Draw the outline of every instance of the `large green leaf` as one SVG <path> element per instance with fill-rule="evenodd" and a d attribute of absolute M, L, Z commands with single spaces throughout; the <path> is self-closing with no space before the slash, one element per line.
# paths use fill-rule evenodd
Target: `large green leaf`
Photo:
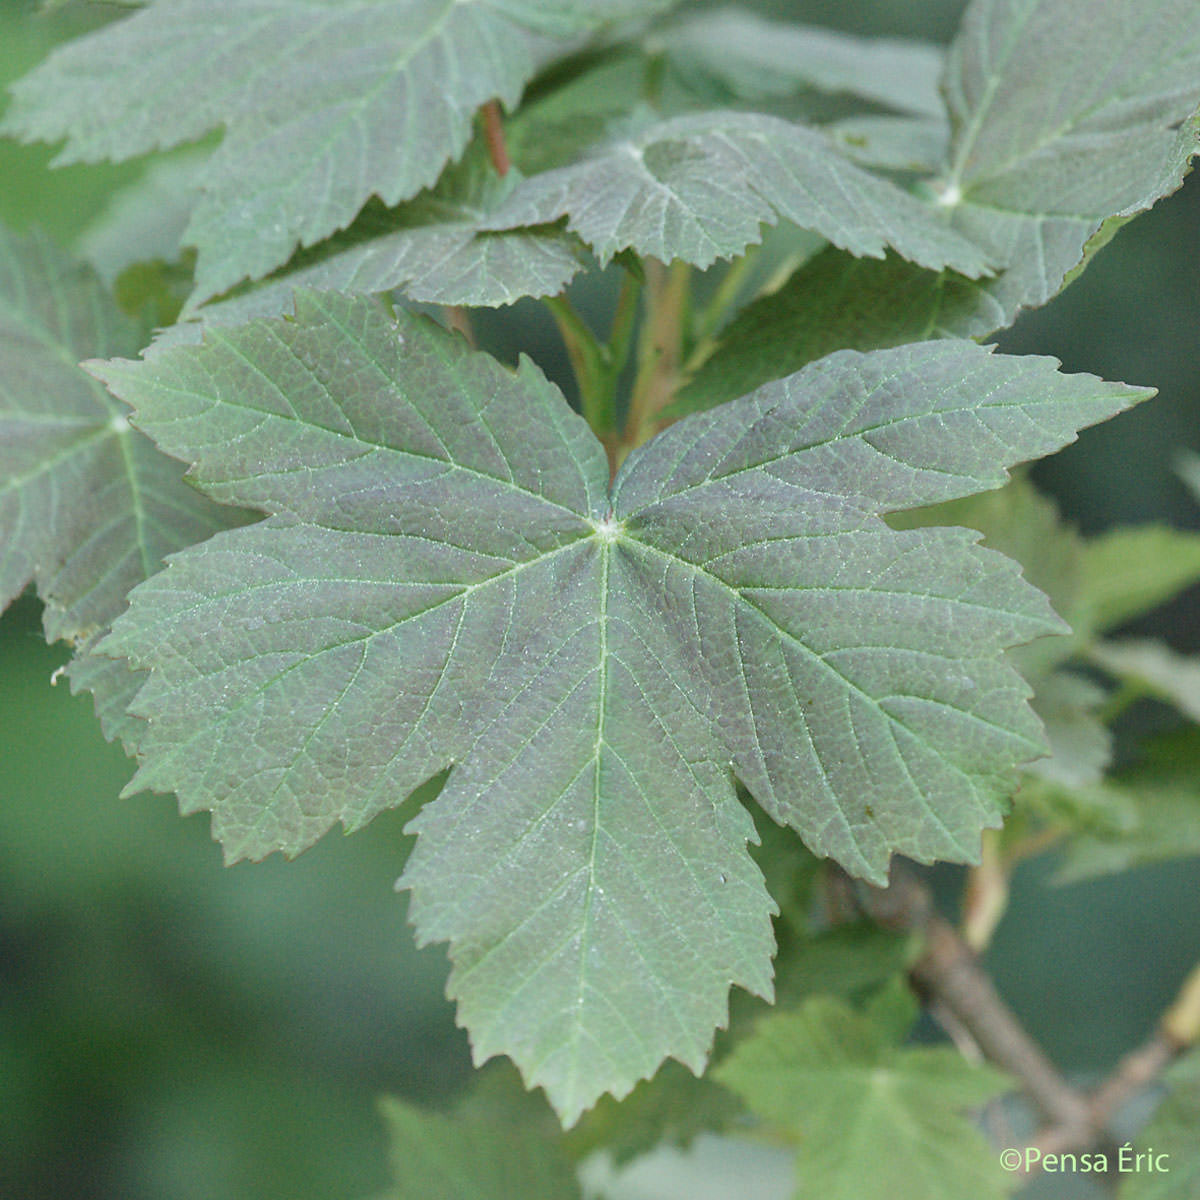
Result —
<path fill-rule="evenodd" d="M 140 681 L 122 663 L 92 658 L 85 650 L 125 607 L 128 590 L 159 568 L 164 556 L 237 521 L 238 513 L 219 507 L 184 483 L 179 465 L 159 452 L 145 436 L 130 427 L 123 407 L 75 364 L 85 356 L 135 352 L 142 343 L 141 332 L 121 314 L 94 274 L 37 236 L 17 238 L 0 227 L 0 610 L 32 581 L 45 604 L 44 623 L 48 638 L 67 638 L 83 650 L 70 667 L 71 685 L 92 691 L 106 736 L 130 740 L 139 724 L 124 715 Z"/>
<path fill-rule="evenodd" d="M 1000 1200 L 1012 1186 L 983 1135 L 963 1116 L 963 1111 L 980 1106 L 1011 1086 L 993 1069 L 969 1064 L 954 1050 L 943 1047 L 900 1047 L 903 1029 L 897 1019 L 903 1011 L 897 997 L 886 1002 L 894 1012 L 856 1012 L 834 997 L 813 997 L 798 1011 L 769 1016 L 716 1070 L 718 1080 L 737 1092 L 753 1111 L 798 1137 L 797 1178 L 802 1195 L 841 1200 L 888 1196 L 900 1200 Z"/>
<path fill-rule="evenodd" d="M 392 206 L 434 183 L 448 161 L 460 155 L 471 136 L 473 112 L 492 97 L 512 108 L 540 64 L 577 38 L 610 22 L 670 7 L 666 0 L 241 0 L 160 0 L 119 23 L 61 48 L 13 88 L 14 102 L 1 128 L 28 139 L 67 140 L 59 163 L 121 159 L 190 140 L 222 125 L 226 134 L 210 162 L 185 238 L 198 247 L 197 286 L 200 297 L 216 295 L 243 278 L 258 278 L 286 261 L 297 244 L 309 246 L 348 224 L 372 194 Z"/>
<path fill-rule="evenodd" d="M 1192 117 L 1200 103 L 1200 25 L 1193 0 L 1109 0 L 1099 20 L 1093 0 L 974 0 L 948 59 L 945 89 L 954 130 L 949 170 L 939 184 L 943 204 L 954 212 L 956 226 L 977 239 L 1009 268 L 988 289 L 1010 318 L 1021 306 L 1041 304 L 1056 294 L 1105 220 L 1132 216 L 1178 186 L 1198 143 Z"/>
<path fill-rule="evenodd" d="M 823 134 L 768 114 L 710 111 L 654 122 L 599 149 L 580 162 L 530 177 L 514 194 L 509 215 L 514 224 L 539 225 L 567 217 L 569 226 L 591 245 L 603 262 L 628 247 L 665 262 L 680 259 L 701 267 L 742 253 L 749 244 L 760 242 L 762 224 L 786 218 L 856 255 L 881 256 L 889 246 L 908 259 L 934 269 L 949 265 L 973 277 L 987 271 L 987 256 L 972 242 L 951 230 L 938 212 L 892 184 L 852 164 Z"/>
<path fill-rule="evenodd" d="M 514 374 L 423 318 L 391 316 L 364 299 L 301 293 L 294 321 L 262 321 L 134 363 L 116 361 L 91 368 L 137 408 L 137 420 L 213 497 L 266 510 L 269 519 L 185 551 L 140 589 L 103 648 L 152 671 L 133 711 L 150 719 L 135 786 L 177 791 L 185 811 L 210 808 L 230 859 L 303 849 L 339 820 L 352 829 L 452 765 L 444 790 L 411 824 L 420 838 L 403 877 L 421 940 L 449 940 L 455 966 L 449 985 L 479 1060 L 507 1052 L 570 1123 L 606 1089 L 621 1095 L 669 1054 L 699 1071 L 733 983 L 770 993 L 771 903 L 745 845 L 755 831 L 732 786 L 736 774 L 773 817 L 796 828 L 813 849 L 878 882 L 896 849 L 919 859 L 975 857 L 981 826 L 998 824 L 1018 763 L 1043 749 L 1021 678 L 1001 660 L 1001 647 L 1059 627 L 1043 600 L 1007 561 L 960 530 L 891 531 L 874 514 L 999 485 L 1004 463 L 1046 453 L 1145 392 L 1057 371 L 1049 360 L 996 357 L 970 343 L 933 343 L 870 356 L 840 355 L 712 414 L 681 422 L 629 458 L 612 487 L 601 444 L 529 361 Z"/>
<path fill-rule="evenodd" d="M 955 229 L 983 248 L 998 273 L 977 283 L 951 271 L 934 275 L 901 261 L 857 263 L 835 250 L 799 270 L 780 293 L 750 306 L 687 392 L 686 410 L 708 407 L 840 347 L 871 349 L 935 335 L 982 337 L 1013 322 L 1020 308 L 1041 305 L 1061 290 L 1089 255 L 1105 243 L 1122 222 L 1179 187 L 1197 143 L 1194 115 L 1200 102 L 1200 29 L 1194 0 L 1111 0 L 1098 18 L 1095 0 L 974 0 L 949 54 L 946 85 L 953 130 L 947 166 L 929 186 Z M 845 298 L 841 306 L 829 302 L 830 290 Z"/>
<path fill-rule="evenodd" d="M 1083 577 L 1083 562 L 1088 544 L 1061 519 L 1054 503 L 1021 477 L 1000 490 L 892 517 L 889 523 L 901 529 L 918 525 L 961 524 L 982 532 L 985 544 L 1020 562 L 1026 579 L 1047 594 L 1056 612 L 1071 626 L 1069 635 L 1015 647 L 1008 654 L 1034 691 L 1033 706 L 1045 727 L 1052 754 L 1032 764 L 1030 769 L 1043 777 L 1068 786 L 1097 782 L 1111 759 L 1110 736 L 1098 713 L 1107 693 L 1073 671 L 1060 669 L 1067 660 L 1083 651 L 1094 634 Z"/>

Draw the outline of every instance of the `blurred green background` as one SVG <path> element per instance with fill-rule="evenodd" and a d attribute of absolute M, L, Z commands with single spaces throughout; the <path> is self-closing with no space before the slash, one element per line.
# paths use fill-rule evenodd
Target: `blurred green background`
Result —
<path fill-rule="evenodd" d="M 460 1088 L 471 1072 L 466 1042 L 442 993 L 447 965 L 442 947 L 416 952 L 393 884 L 405 855 L 404 813 L 389 813 L 350 839 L 332 835 L 298 860 L 223 868 L 203 817 L 180 819 L 169 797 L 117 798 L 131 765 L 99 735 L 88 700 L 48 684 L 66 652 L 41 640 L 38 606 L 27 597 L 0 621 L 0 1196 L 5 1200 L 352 1200 L 384 1186 L 384 1153 L 373 1101 L 381 1091 L 431 1101 Z M 1004 335 L 1006 350 L 1055 354 L 1068 368 L 1159 387 L 1157 399 L 1093 431 L 1037 471 L 1037 478 L 1085 531 L 1158 518 L 1195 528 L 1200 512 L 1173 474 L 1174 455 L 1184 446 L 1199 449 L 1200 185 L 1194 181 L 1123 232 L 1069 292 Z M 1054 863 L 1036 860 L 1020 872 L 1012 906 L 988 959 L 999 986 L 1033 1034 L 1075 1080 L 1095 1079 L 1146 1034 L 1200 950 L 1200 864 L 1189 861 L 1059 890 L 1045 884 Z M 65 243 L 139 165 L 47 171 L 50 151 L 0 142 L 0 219 L 21 228 L 37 222 Z M 962 6 L 956 0 L 811 0 L 758 8 L 857 31 L 949 38 Z M 112 7 L 73 5 L 39 16 L 31 3 L 0 0 L 0 82 L 14 78 L 58 40 L 112 15 Z M 1146 626 L 1186 650 L 1200 649 L 1200 607 L 1193 592 Z M 1084 1198 L 1102 1194 L 1083 1178 L 1044 1178 L 1026 1196 Z M 534 351 L 546 325 L 523 338 Z M 749 1179 L 739 1200 L 756 1200 Z"/>

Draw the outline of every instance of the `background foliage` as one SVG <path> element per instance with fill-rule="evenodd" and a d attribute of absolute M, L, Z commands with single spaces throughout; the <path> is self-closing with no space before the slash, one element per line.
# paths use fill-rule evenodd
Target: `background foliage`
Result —
<path fill-rule="evenodd" d="M 44 685 L 64 653 L 41 643 L 35 606 L 27 601 L 4 617 L 0 697 L 0 1103 L 10 1134 L 0 1152 L 0 1192 L 17 1196 L 174 1197 L 361 1196 L 380 1190 L 388 1178 L 374 1099 L 381 1091 L 422 1103 L 456 1096 L 470 1073 L 465 1043 L 441 994 L 446 969 L 442 948 L 417 953 L 390 889 L 403 814 L 386 814 L 352 839 L 327 839 L 299 860 L 222 869 L 203 817 L 182 821 L 162 798 L 113 799 L 129 774 L 123 754 L 100 739 L 86 700 Z M 1200 371 L 1194 351 L 1199 302 L 1200 202 L 1194 181 L 1123 232 L 1070 291 L 1002 337 L 1005 350 L 1056 354 L 1068 369 L 1156 385 L 1161 394 L 1139 411 L 1085 433 L 1079 444 L 1034 471 L 1070 518 L 1087 531 L 1158 518 L 1197 528 L 1196 506 L 1171 468 L 1179 446 L 1199 447 Z M 1047 1051 L 1078 1081 L 1095 1078 L 1147 1031 L 1200 951 L 1194 858 L 1055 889 L 1048 882 L 1062 864 L 1051 856 L 1026 864 L 987 960 L 998 985 Z M 43 169 L 49 152 L 0 143 L 0 217 L 19 229 L 35 220 L 66 244 L 138 166 Z M 775 7 L 862 32 L 948 37 L 957 21 L 956 5 L 814 4 Z M 0 73 L 10 79 L 42 55 L 48 45 L 98 18 L 75 5 L 46 17 L 10 0 L 0 6 Z M 1179 651 L 1200 650 L 1194 593 L 1130 632 L 1165 633 Z M 757 1183 L 729 1160 L 701 1167 L 720 1190 L 720 1170 L 736 1173 L 742 1195 L 772 1197 L 771 1163 L 756 1159 Z M 1096 1194 L 1087 1180 L 1046 1177 L 1029 1194 L 1082 1198 Z M 485 337 L 499 349 L 529 310 L 522 304 L 489 323 Z M 1166 710 L 1144 702 L 1128 713 L 1126 731 L 1167 726 Z M 402 1138 L 407 1119 L 399 1106 L 388 1113 L 394 1138 Z M 684 1167 L 650 1164 L 682 1186 Z M 542 363 L 558 354 L 549 329 Z M 955 872 L 941 872 L 949 894 Z"/>

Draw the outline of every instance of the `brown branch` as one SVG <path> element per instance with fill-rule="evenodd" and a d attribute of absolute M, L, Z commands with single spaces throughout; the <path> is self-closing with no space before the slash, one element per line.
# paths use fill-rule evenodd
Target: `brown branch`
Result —
<path fill-rule="evenodd" d="M 923 993 L 935 997 L 970 1033 L 986 1058 L 1016 1077 L 1044 1119 L 1060 1127 L 1082 1131 L 1088 1120 L 1088 1102 L 1064 1079 L 1006 1005 L 972 951 L 947 921 L 934 914 L 925 927 L 926 949 L 911 971 L 913 981 Z"/>
<path fill-rule="evenodd" d="M 926 998 L 935 1016 L 943 1015 L 955 1042 L 972 1044 L 989 1060 L 1015 1077 L 1046 1123 L 1031 1144 L 1044 1154 L 1085 1151 L 1114 1138 L 1110 1125 L 1125 1104 L 1151 1084 L 1181 1051 L 1200 1040 L 1200 966 L 1193 970 L 1155 1032 L 1143 1045 L 1127 1055 L 1097 1089 L 1087 1094 L 1071 1086 L 1033 1040 L 1002 999 L 969 944 L 934 910 L 928 888 L 903 864 L 894 862 L 888 887 L 881 889 L 856 885 L 843 876 L 842 896 L 851 888 L 859 910 L 886 928 L 910 930 L 924 934 L 925 948 L 909 974 L 914 987 Z"/>
<path fill-rule="evenodd" d="M 968 1032 L 985 1057 L 1017 1078 L 1043 1117 L 1055 1125 L 1081 1127 L 1087 1120 L 1087 1100 L 1069 1086 L 1001 998 L 975 954 L 949 923 L 934 910 L 927 888 L 901 864 L 894 861 L 888 888 L 864 890 L 861 903 L 865 912 L 885 927 L 917 930 L 925 935 L 925 950 L 910 970 L 910 979 L 921 994 L 945 1009 L 962 1029 Z"/>
<path fill-rule="evenodd" d="M 481 108 L 485 139 L 492 165 L 500 177 L 506 176 L 511 166 L 505 139 L 499 102 L 493 99 L 485 103 Z"/>

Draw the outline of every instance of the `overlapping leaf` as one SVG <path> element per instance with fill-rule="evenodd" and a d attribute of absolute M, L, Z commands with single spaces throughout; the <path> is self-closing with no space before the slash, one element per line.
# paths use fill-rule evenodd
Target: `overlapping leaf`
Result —
<path fill-rule="evenodd" d="M 296 319 L 214 331 L 209 344 L 92 368 L 137 407 L 137 421 L 215 497 L 264 509 L 269 519 L 186 551 L 140 589 L 103 648 L 152 670 L 133 711 L 151 718 L 135 786 L 177 791 L 186 810 L 211 809 L 230 858 L 303 849 L 338 820 L 354 828 L 451 765 L 445 789 L 412 823 L 420 838 L 403 878 L 422 940 L 449 940 L 455 966 L 449 985 L 479 1060 L 507 1052 L 570 1123 L 606 1089 L 621 1095 L 669 1054 L 699 1070 L 732 983 L 770 993 L 771 902 L 745 846 L 755 830 L 732 787 L 735 773 L 776 820 L 793 825 L 815 850 L 879 881 L 894 849 L 922 859 L 974 857 L 981 826 L 998 823 L 1017 763 L 1042 751 L 1022 680 L 1001 660 L 1000 647 L 1058 627 L 1043 598 L 964 530 L 891 531 L 873 514 L 999 485 L 1004 463 L 1045 453 L 1145 393 L 1057 371 L 1047 359 L 1004 360 L 970 344 L 933 343 L 870 356 L 840 355 L 719 411 L 678 424 L 629 458 L 613 486 L 598 440 L 528 361 L 514 374 L 420 318 L 390 317 L 366 300 L 301 293 Z"/>
<path fill-rule="evenodd" d="M 904 1029 L 879 1002 L 864 1014 L 829 996 L 808 1000 L 800 1010 L 771 1016 L 715 1070 L 720 1081 L 738 1092 L 755 1112 L 798 1135 L 797 1178 L 801 1194 L 844 1200 L 888 1195 L 899 1200 L 959 1200 L 966 1196 L 1000 1200 L 1012 1187 L 982 1135 L 963 1114 L 1008 1089 L 1005 1079 L 992 1069 L 968 1064 L 952 1048 L 900 1047 Z"/>
<path fill-rule="evenodd" d="M 1162 641 L 1151 639 L 1129 638 L 1110 641 L 1100 641 L 1091 648 L 1090 659 L 1107 672 L 1137 689 L 1172 704 L 1193 721 L 1200 721 L 1200 658 L 1177 653 Z"/>
<path fill-rule="evenodd" d="M 1112 530 L 1084 544 L 1081 565 L 1081 619 L 1095 632 L 1107 631 L 1143 614 L 1168 601 L 1184 589 L 1200 581 L 1200 533 L 1157 525 L 1144 525 Z"/>
<path fill-rule="evenodd" d="M 300 253 L 287 268 L 241 295 L 197 308 L 189 305 L 183 315 L 206 324 L 237 324 L 255 317 L 278 315 L 290 310 L 296 288 L 316 288 L 368 294 L 399 289 L 414 301 L 438 304 L 499 307 L 525 296 L 557 295 L 583 266 L 587 253 L 577 239 L 560 228 L 516 229 L 506 215 L 506 201 L 516 183 L 515 174 L 501 180 L 486 162 L 473 155 L 449 170 L 432 192 L 391 211 L 368 207 L 350 229 L 309 252 Z M 170 331 L 170 341 L 187 335 L 187 329 Z"/>
<path fill-rule="evenodd" d="M 716 111 L 658 121 L 606 145 L 578 163 L 542 173 L 527 180 L 512 198 L 509 214 L 515 224 L 540 225 L 563 218 L 606 261 L 619 251 L 630 248 L 665 262 L 680 259 L 701 267 L 735 255 L 761 240 L 761 224 L 783 218 L 811 230 L 856 255 L 881 256 L 889 246 L 908 259 L 934 269 L 948 266 L 974 277 L 988 270 L 985 252 L 949 228 L 936 212 L 892 184 L 855 166 L 815 131 L 766 114 Z"/>
<path fill-rule="evenodd" d="M 1042 304 L 1056 294 L 1122 222 L 1178 187 L 1198 143 L 1194 118 L 1200 99 L 1200 28 L 1193 0 L 1113 0 L 1099 20 L 1093 0 L 974 0 L 949 55 L 946 87 L 953 127 L 949 162 L 932 188 L 955 229 L 982 247 L 999 270 L 995 277 L 974 282 L 950 271 L 931 276 L 905 263 L 857 263 L 835 252 L 801 270 L 779 294 L 751 307 L 689 390 L 689 410 L 708 406 L 798 368 L 813 357 L 847 345 L 867 350 L 925 336 L 951 335 L 981 337 L 1011 323 L 1020 308 Z M 830 287 L 853 296 L 846 310 L 830 306 L 823 298 Z"/>
<path fill-rule="evenodd" d="M 1098 815 L 1091 823 L 1076 821 L 1081 831 L 1068 842 L 1065 862 L 1057 874 L 1058 882 L 1070 882 L 1181 856 L 1200 855 L 1200 733 L 1193 724 L 1171 734 L 1151 740 L 1145 747 L 1143 759 L 1090 788 L 1078 789 L 1073 802 Z"/>
<path fill-rule="evenodd" d="M 768 99 L 809 87 L 831 92 L 846 92 L 904 112 L 938 116 L 945 111 L 937 90 L 943 57 L 941 48 L 921 42 L 880 38 L 864 39 L 826 29 L 770 20 L 743 10 L 728 8 L 696 15 L 673 23 L 650 41 L 650 48 L 666 56 L 684 76 L 698 75 L 723 85 L 736 97 L 752 101 Z"/>
<path fill-rule="evenodd" d="M 391 206 L 433 184 L 449 160 L 459 157 L 471 135 L 473 114 L 481 103 L 497 97 L 511 109 L 541 62 L 576 38 L 614 21 L 671 7 L 666 0 L 305 0 L 159 0 L 125 20 L 62 48 L 14 88 L 14 103 L 2 128 L 30 139 L 68 140 L 58 162 L 121 159 L 193 139 L 221 125 L 227 131 L 205 174 L 203 193 L 184 238 L 199 249 L 197 284 L 199 299 L 217 294 L 243 278 L 258 278 L 285 262 L 297 244 L 311 245 L 348 224 L 372 194 Z"/>
<path fill-rule="evenodd" d="M 920 175 L 935 173 L 945 160 L 949 137 L 949 127 L 944 114 L 936 117 L 912 117 L 881 115 L 866 115 L 846 117 L 826 126 L 825 131 L 848 157 L 869 166 Z"/>
<path fill-rule="evenodd" d="M 514 1200 L 576 1200 L 581 1194 L 575 1174 L 560 1145 L 525 1124 L 504 1121 L 466 1109 L 450 1115 L 424 1111 L 399 1099 L 387 1098 L 380 1105 L 387 1128 L 394 1186 L 386 1194 L 386 1200 Z"/>
<path fill-rule="evenodd" d="M 134 352 L 141 343 L 139 332 L 123 317 L 94 275 L 39 238 L 18 238 L 0 229 L 0 609 L 32 581 L 44 602 L 46 636 L 85 643 L 105 629 L 125 606 L 128 590 L 159 568 L 164 554 L 203 539 L 234 518 L 183 482 L 181 469 L 128 424 L 123 407 L 75 364 L 84 356 Z M 95 688 L 107 732 L 112 735 L 135 688 L 127 672 L 108 661 L 87 679 Z"/>
<path fill-rule="evenodd" d="M 985 544 L 1021 562 L 1026 579 L 1047 594 L 1055 611 L 1072 627 L 1068 636 L 1042 639 L 1009 651 L 1009 658 L 1034 690 L 1033 705 L 1045 728 L 1052 755 L 1030 765 L 1032 772 L 1071 787 L 1098 781 L 1111 758 L 1111 738 L 1098 713 L 1107 693 L 1091 681 L 1062 666 L 1082 650 L 1093 634 L 1083 593 L 1082 566 L 1087 543 L 1061 519 L 1055 504 L 1022 478 L 997 491 L 893 517 L 889 523 L 898 528 L 953 523 L 981 531 Z"/>
<path fill-rule="evenodd" d="M 1197 1147 L 1195 1131 L 1200 1120 L 1200 1053 L 1194 1046 L 1169 1068 L 1163 1078 L 1166 1094 L 1150 1122 L 1138 1135 L 1136 1145 L 1125 1144 L 1126 1168 L 1120 1173 L 1119 1200 L 1190 1200 L 1200 1189 L 1200 1151 Z M 1114 1167 L 1121 1168 L 1119 1149 L 1110 1156 Z M 1148 1156 L 1137 1160 L 1138 1153 Z"/>

